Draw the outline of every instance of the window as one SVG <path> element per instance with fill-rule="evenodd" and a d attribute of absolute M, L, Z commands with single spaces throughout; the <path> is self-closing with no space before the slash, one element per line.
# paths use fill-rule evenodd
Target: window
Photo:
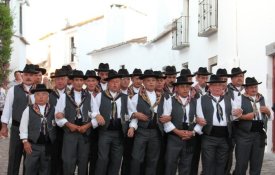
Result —
<path fill-rule="evenodd" d="M 189 45 L 189 0 L 184 0 L 183 9 L 183 15 L 177 19 L 173 21 L 172 26 L 172 49 L 175 50 L 179 50 L 185 47 L 188 47 Z"/>
<path fill-rule="evenodd" d="M 188 62 L 184 62 L 186 63 L 182 63 L 182 69 L 188 69 Z"/>
<path fill-rule="evenodd" d="M 218 58 L 219 57 L 215 56 L 208 59 L 208 68 L 211 73 L 216 73 L 217 69 L 217 62 Z"/>
<path fill-rule="evenodd" d="M 70 52 L 71 50 L 70 57 L 70 61 L 73 62 L 75 61 L 76 49 L 74 39 L 74 37 L 71 37 L 70 40 Z"/>
<path fill-rule="evenodd" d="M 217 0 L 200 0 L 199 2 L 199 6 L 198 23 L 198 36 L 205 37 L 207 37 L 216 32 L 217 32 L 218 28 L 218 9 Z"/>

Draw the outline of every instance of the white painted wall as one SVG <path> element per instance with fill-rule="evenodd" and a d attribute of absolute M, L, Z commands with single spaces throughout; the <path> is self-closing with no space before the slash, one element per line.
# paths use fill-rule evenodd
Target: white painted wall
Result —
<path fill-rule="evenodd" d="M 13 72 L 17 70 L 22 70 L 24 67 L 26 63 L 26 45 L 20 40 L 18 36 L 25 36 L 24 34 L 26 30 L 26 23 L 25 19 L 27 18 L 26 13 L 29 9 L 29 7 L 25 5 L 27 4 L 22 5 L 22 16 L 23 18 L 22 23 L 23 31 L 22 35 L 20 34 L 19 29 L 19 19 L 20 14 L 19 11 L 20 3 L 16 0 L 11 0 L 10 2 L 10 6 L 11 12 L 13 19 L 13 27 L 14 35 L 16 35 L 17 36 L 13 36 L 12 39 L 13 42 L 11 48 L 12 46 L 12 51 L 10 63 L 10 68 L 12 71 L 12 72 L 9 77 L 10 80 L 14 79 Z"/>

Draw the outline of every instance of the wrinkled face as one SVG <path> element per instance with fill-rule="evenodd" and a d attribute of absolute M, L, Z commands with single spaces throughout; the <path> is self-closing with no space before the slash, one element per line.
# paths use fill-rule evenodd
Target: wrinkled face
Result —
<path fill-rule="evenodd" d="M 165 82 L 166 80 L 166 84 L 170 87 L 171 87 L 174 85 L 172 84 L 176 82 L 176 74 L 174 75 L 165 75 L 167 76 Z"/>
<path fill-rule="evenodd" d="M 189 94 L 190 88 L 191 90 L 191 85 L 183 84 L 181 85 L 177 85 L 175 88 L 178 95 L 182 97 L 187 97 Z"/>
<path fill-rule="evenodd" d="M 120 91 L 121 79 L 119 78 L 115 78 L 108 81 L 108 89 L 113 92 L 119 92 Z"/>
<path fill-rule="evenodd" d="M 224 87 L 223 83 L 210 83 L 209 86 L 209 90 L 212 95 L 217 96 L 221 96 L 223 93 L 223 85 Z"/>
<path fill-rule="evenodd" d="M 27 85 L 32 85 L 33 84 L 34 74 L 28 73 L 23 73 L 22 75 L 23 83 Z"/>
<path fill-rule="evenodd" d="M 42 73 L 40 72 L 36 74 L 34 74 L 34 84 L 41 84 L 42 80 Z"/>
<path fill-rule="evenodd" d="M 86 85 L 88 90 L 92 92 L 92 90 L 93 92 L 98 84 L 98 80 L 96 78 L 90 77 L 86 79 L 85 82 Z"/>
<path fill-rule="evenodd" d="M 145 89 L 147 89 L 149 91 L 154 91 L 156 87 L 156 80 L 157 82 L 156 78 L 152 77 L 148 77 L 148 78 L 143 79 L 143 83 L 145 87 Z"/>
<path fill-rule="evenodd" d="M 234 86 L 239 87 L 243 85 L 244 81 L 244 74 L 239 74 L 237 75 L 233 76 L 235 77 L 231 77 L 231 81 Z"/>
<path fill-rule="evenodd" d="M 254 86 L 249 86 L 245 87 L 245 92 L 250 96 L 256 96 L 258 92 L 258 85 L 252 85 Z"/>
<path fill-rule="evenodd" d="M 84 83 L 84 79 L 82 78 L 73 78 L 72 82 L 73 88 L 77 91 L 81 91 Z"/>
<path fill-rule="evenodd" d="M 65 76 L 63 77 L 58 77 L 54 78 L 55 85 L 56 89 L 62 90 L 62 89 L 66 88 L 67 85 L 67 81 L 69 79 Z"/>
<path fill-rule="evenodd" d="M 208 75 L 197 75 L 196 78 L 196 80 L 201 87 L 206 87 L 206 83 L 208 80 Z"/>
<path fill-rule="evenodd" d="M 156 91 L 162 91 L 164 88 L 165 83 L 165 79 L 161 78 L 158 78 L 156 82 Z"/>
<path fill-rule="evenodd" d="M 134 87 L 136 88 L 140 88 L 143 82 L 140 78 L 139 76 L 133 76 L 131 79 Z"/>
<path fill-rule="evenodd" d="M 128 77 L 123 77 L 125 78 L 121 78 L 121 89 L 125 89 L 123 90 L 127 89 L 130 83 L 130 78 Z"/>
<path fill-rule="evenodd" d="M 35 104 L 36 103 L 39 105 L 44 105 L 48 102 L 49 98 L 49 93 L 45 91 L 40 91 L 42 92 L 35 92 L 34 96 L 35 100 Z"/>
<path fill-rule="evenodd" d="M 102 71 L 98 72 L 98 76 L 102 78 L 101 79 L 100 82 L 105 84 L 106 83 L 105 79 L 108 78 L 108 72 L 100 72 Z"/>

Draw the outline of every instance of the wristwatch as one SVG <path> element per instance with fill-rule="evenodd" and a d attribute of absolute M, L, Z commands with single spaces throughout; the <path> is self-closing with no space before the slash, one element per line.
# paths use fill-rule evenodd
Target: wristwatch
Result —
<path fill-rule="evenodd" d="M 23 139 L 22 142 L 23 143 L 25 143 L 29 141 L 27 139 Z"/>

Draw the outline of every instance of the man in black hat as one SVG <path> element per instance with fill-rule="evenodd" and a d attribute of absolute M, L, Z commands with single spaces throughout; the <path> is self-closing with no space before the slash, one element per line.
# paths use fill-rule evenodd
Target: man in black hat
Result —
<path fill-rule="evenodd" d="M 227 84 L 228 80 L 228 76 L 229 77 L 231 76 L 228 74 L 226 69 L 221 68 L 217 69 L 216 74 L 218 77 L 219 75 L 220 80 L 225 81 L 223 88 L 224 90 L 224 94 L 227 94 L 228 88 L 227 89 L 228 82 Z"/>
<path fill-rule="evenodd" d="M 164 73 L 166 77 L 166 81 L 164 89 L 164 91 L 170 95 L 171 96 L 175 95 L 174 94 L 174 90 L 173 83 L 177 82 L 176 81 L 176 77 L 179 72 L 177 72 L 175 66 L 167 66 L 165 67 L 165 71 Z"/>
<path fill-rule="evenodd" d="M 221 174 L 225 174 L 225 167 L 228 159 L 229 145 L 231 138 L 232 133 L 232 129 L 230 119 L 232 109 L 231 100 L 229 96 L 223 96 L 223 83 L 226 82 L 221 80 L 217 75 L 211 75 L 210 79 L 207 83 L 209 84 L 209 92 L 202 96 L 197 101 L 197 114 L 200 118 L 204 118 L 206 124 L 204 126 L 196 125 L 195 129 L 197 133 L 203 133 L 201 143 L 202 159 L 203 173 L 206 175 L 211 175 L 215 174 L 219 175 Z M 201 131 L 199 128 L 202 128 L 202 132 Z"/>
<path fill-rule="evenodd" d="M 191 93 L 191 97 L 194 98 L 198 99 L 199 98 L 206 93 L 208 89 L 207 83 L 209 76 L 213 73 L 208 72 L 207 68 L 205 67 L 199 67 L 196 73 L 195 72 L 197 84 L 193 87 Z M 197 175 L 198 173 L 198 167 L 200 159 L 201 147 L 201 137 L 200 135 L 196 135 L 196 144 L 194 149 L 194 153 L 192 161 L 191 175 Z M 196 119 L 197 124 L 203 125 L 206 123 L 202 122 L 205 120 L 200 120 L 200 119 L 198 116 Z"/>
<path fill-rule="evenodd" d="M 69 65 L 62 66 L 62 68 L 61 69 L 66 71 L 68 76 L 72 73 L 73 70 L 72 69 L 71 65 L 67 64 Z M 73 80 L 69 79 L 67 81 L 67 86 L 70 90 L 72 87 L 72 81 Z"/>
<path fill-rule="evenodd" d="M 243 88 L 244 80 L 244 76 L 246 72 L 246 70 L 242 71 L 239 67 L 236 67 L 231 69 L 231 74 L 228 75 L 231 77 L 231 84 L 230 82 L 227 86 L 227 91 L 226 95 L 229 95 L 234 102 L 233 108 L 236 109 L 240 109 L 241 107 L 241 95 L 244 91 L 244 86 Z M 226 174 L 229 175 L 230 175 L 231 171 L 232 164 L 233 160 L 233 153 L 235 146 L 235 142 L 234 135 L 233 133 L 232 144 L 229 154 L 229 158 L 226 167 Z M 232 122 L 233 132 L 235 131 L 235 121 Z"/>
<path fill-rule="evenodd" d="M 171 121 L 164 124 L 164 130 L 168 133 L 168 137 L 166 153 L 166 162 L 165 175 L 176 175 L 177 169 L 178 169 L 180 175 L 186 174 L 190 174 L 191 170 L 191 166 L 193 154 L 193 148 L 195 144 L 194 135 L 195 137 L 195 131 L 193 131 L 194 126 L 195 126 L 194 122 L 196 114 L 196 99 L 191 98 L 190 94 L 191 86 L 194 82 L 190 82 L 186 76 L 181 76 L 177 78 L 177 82 L 173 84 L 175 86 L 176 92 L 175 96 L 166 101 L 164 105 L 166 106 L 164 112 L 165 115 L 171 115 L 172 118 Z"/>
<path fill-rule="evenodd" d="M 126 136 L 124 139 L 123 148 L 123 157 L 121 169 L 121 175 L 129 175 L 130 173 L 130 168 L 131 156 L 133 144 L 134 139 Z M 131 75 L 129 73 L 127 69 L 123 68 L 121 69 L 119 69 L 118 74 L 122 76 L 120 85 L 121 87 L 121 92 L 127 95 L 131 96 L 131 90 L 129 89 L 129 85 L 131 80 L 130 79 Z M 127 120 L 126 125 L 129 126 L 129 121 L 128 122 Z"/>
<path fill-rule="evenodd" d="M 136 109 L 139 114 L 133 113 L 132 117 L 131 115 L 132 120 L 130 124 L 130 128 L 128 132 L 128 137 L 133 137 L 135 131 L 135 137 L 133 149 L 132 153 L 131 170 L 131 175 L 139 175 L 141 170 L 140 169 L 140 165 L 145 161 L 145 174 L 156 174 L 160 151 L 161 145 L 161 132 L 163 135 L 163 126 L 159 120 L 163 113 L 163 108 L 164 98 L 162 94 L 155 91 L 156 83 L 156 79 L 159 75 L 154 74 L 153 70 L 145 70 L 143 75 L 140 78 L 143 80 L 144 88 L 140 89 L 139 93 L 132 97 L 132 102 Z"/>
<path fill-rule="evenodd" d="M 246 72 L 246 70 L 243 71 L 238 67 L 234 68 L 232 68 L 230 76 L 231 78 L 231 83 L 228 84 L 228 93 L 232 99 L 232 100 L 239 99 L 242 93 L 243 93 L 244 87 L 243 88 L 244 80 L 244 76 Z"/>
<path fill-rule="evenodd" d="M 35 74 L 34 75 L 34 84 L 38 84 L 42 83 L 42 76 L 46 74 L 46 69 L 39 67 L 39 65 L 35 65 L 35 69 L 37 73 Z"/>
<path fill-rule="evenodd" d="M 250 174 L 261 174 L 261 168 L 262 166 L 266 141 L 267 122 L 271 115 L 269 108 L 265 105 L 265 101 L 263 96 L 258 92 L 258 85 L 262 83 L 258 81 L 254 77 L 247 77 L 243 85 L 245 88 L 245 93 L 241 97 L 241 107 L 243 111 L 236 122 L 235 134 L 236 146 L 235 157 L 236 155 L 236 162 L 235 175 L 242 175 L 246 174 L 249 162 L 250 164 Z"/>
<path fill-rule="evenodd" d="M 131 76 L 128 71 L 127 69 L 123 68 L 124 69 L 119 69 L 118 72 L 118 74 L 122 75 L 121 82 L 121 92 L 128 95 L 129 90 L 128 90 L 130 82 L 130 78 Z"/>
<path fill-rule="evenodd" d="M 191 69 L 185 68 L 187 69 L 182 69 L 180 73 L 180 76 L 186 76 L 187 77 L 189 82 L 192 82 L 193 76 L 194 78 L 195 74 L 192 74 L 190 70 Z"/>
<path fill-rule="evenodd" d="M 58 126 L 64 128 L 63 146 L 62 150 L 63 170 L 63 174 L 74 174 L 76 166 L 78 166 L 78 174 L 83 175 L 87 175 L 90 143 L 89 135 L 91 131 L 92 124 L 90 116 L 91 114 L 93 104 L 92 99 L 90 94 L 82 88 L 84 81 L 85 76 L 82 71 L 78 70 L 73 70 L 71 75 L 68 77 L 73 80 L 72 83 L 73 87 L 70 91 L 61 95 L 57 103 L 55 113 L 56 121 Z"/>
<path fill-rule="evenodd" d="M 98 72 L 98 76 L 101 78 L 99 86 L 100 86 L 102 92 L 103 91 L 107 89 L 107 81 L 104 79 L 108 78 L 108 73 L 110 69 L 109 68 L 109 64 L 107 63 L 100 63 L 98 69 L 96 69 L 94 70 Z"/>
<path fill-rule="evenodd" d="M 97 156 L 98 148 L 98 129 L 96 128 L 91 132 L 90 137 L 91 142 L 90 145 L 89 162 L 89 175 L 94 175 L 95 173 L 95 167 L 98 155 Z M 92 97 L 96 97 L 100 92 L 101 90 L 98 84 L 101 78 L 98 76 L 97 76 L 95 71 L 93 70 L 87 70 L 85 74 L 85 81 L 86 87 L 87 85 L 86 91 L 90 93 Z"/>
<path fill-rule="evenodd" d="M 8 130 L 7 126 L 11 116 L 12 118 L 12 123 L 10 135 L 9 156 L 8 175 L 19 174 L 20 164 L 23 152 L 23 145 L 20 139 L 19 134 L 19 127 L 23 111 L 27 106 L 27 105 L 32 103 L 30 96 L 30 90 L 33 84 L 33 77 L 36 72 L 33 64 L 27 64 L 22 72 L 22 78 L 23 80 L 22 84 L 16 85 L 10 88 L 8 91 L 3 112 L 1 119 L 2 124 L 2 128 L 0 134 L 1 136 L 8 137 Z"/>
<path fill-rule="evenodd" d="M 54 117 L 54 106 L 52 106 L 48 103 L 49 99 L 49 94 L 51 90 L 46 88 L 45 84 L 37 84 L 35 89 L 31 90 L 34 95 L 35 101 L 33 105 L 29 105 L 23 112 L 19 128 L 20 132 L 20 139 L 22 140 L 26 154 L 25 165 L 25 174 L 50 174 L 50 171 L 52 147 L 56 137 L 56 133 L 55 128 L 56 125 Z"/>
<path fill-rule="evenodd" d="M 206 81 L 207 83 L 209 76 L 210 75 L 213 73 L 208 72 L 206 67 L 199 67 L 198 71 L 194 74 L 196 74 L 196 79 L 197 83 L 194 87 L 196 91 L 195 98 L 199 98 L 200 96 L 205 95 L 208 89 Z"/>
<path fill-rule="evenodd" d="M 131 78 L 132 84 L 130 85 L 128 94 L 131 99 L 135 94 L 137 94 L 138 93 L 140 88 L 143 87 L 142 84 L 142 79 L 141 81 L 140 76 L 142 76 L 142 72 L 141 69 L 136 69 L 138 68 L 134 69 L 133 73 L 129 75 L 131 75 Z"/>
<path fill-rule="evenodd" d="M 109 73 L 108 78 L 104 79 L 109 83 L 107 89 L 98 94 L 95 98 L 95 103 L 97 104 L 93 110 L 93 111 L 98 113 L 97 114 L 93 113 L 93 118 L 95 118 L 99 125 L 98 157 L 95 174 L 98 175 L 106 175 L 104 174 L 113 175 L 118 175 L 119 173 L 123 152 L 123 140 L 127 133 L 127 127 L 126 123 L 134 110 L 132 106 L 131 102 L 127 95 L 122 93 L 120 90 L 120 86 L 121 80 L 122 75 L 118 74 L 115 70 L 110 70 Z"/>
<path fill-rule="evenodd" d="M 69 91 L 69 89 L 67 86 L 68 77 L 67 72 L 64 68 L 62 69 L 63 68 L 59 69 L 56 69 L 54 75 L 51 76 L 51 78 L 54 82 L 54 85 L 53 90 L 50 94 L 49 97 L 49 101 L 50 105 L 55 107 L 57 103 L 57 102 L 61 95 Z M 64 132 L 62 128 L 57 126 L 56 129 L 56 139 L 54 143 L 53 144 L 55 148 L 53 151 L 52 158 L 51 174 L 54 175 L 62 175 L 63 173 L 62 153 L 63 141 L 63 136 Z"/>

